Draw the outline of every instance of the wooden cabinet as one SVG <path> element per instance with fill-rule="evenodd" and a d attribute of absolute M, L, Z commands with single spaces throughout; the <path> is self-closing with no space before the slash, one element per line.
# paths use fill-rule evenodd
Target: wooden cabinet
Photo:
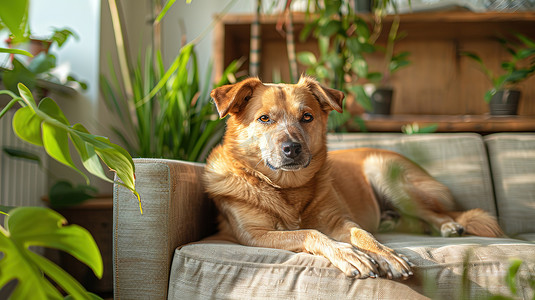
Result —
<path fill-rule="evenodd" d="M 363 116 L 370 131 L 400 131 L 400 124 L 416 122 L 423 124 L 428 122 L 439 123 L 439 131 L 466 131 L 485 132 L 508 131 L 535 131 L 535 76 L 525 81 L 519 86 L 523 93 L 517 117 L 488 117 L 488 106 L 483 99 L 484 93 L 491 87 L 491 83 L 478 68 L 475 62 L 461 55 L 461 51 L 470 51 L 478 53 L 492 70 L 498 72 L 502 61 L 509 55 L 494 38 L 498 35 L 510 36 L 512 32 L 518 32 L 535 39 L 535 12 L 498 13 L 500 12 L 476 13 L 465 11 L 449 11 L 406 14 L 401 15 L 400 31 L 406 32 L 407 36 L 396 44 L 396 51 L 411 51 L 411 65 L 395 73 L 392 80 L 395 91 L 391 117 Z M 226 15 L 221 20 L 215 30 L 214 50 L 216 74 L 221 74 L 224 67 L 233 60 L 242 57 L 248 57 L 250 25 L 253 19 L 252 15 Z M 261 21 L 262 51 L 261 57 L 260 78 L 265 81 L 271 81 L 274 72 L 280 72 L 283 80 L 288 80 L 288 63 L 285 40 L 275 29 L 278 16 L 262 16 Z M 312 38 L 304 42 L 296 41 L 296 52 L 305 50 L 317 52 L 317 43 Z M 304 26 L 305 14 L 295 13 L 294 18 L 294 28 L 297 35 Z M 384 43 L 393 18 L 388 16 L 384 21 L 383 32 L 377 43 Z M 369 57 L 370 70 L 378 69 L 382 62 L 381 56 L 373 55 Z M 300 72 L 304 72 L 304 67 L 300 66 Z M 242 69 L 247 70 L 247 62 Z"/>

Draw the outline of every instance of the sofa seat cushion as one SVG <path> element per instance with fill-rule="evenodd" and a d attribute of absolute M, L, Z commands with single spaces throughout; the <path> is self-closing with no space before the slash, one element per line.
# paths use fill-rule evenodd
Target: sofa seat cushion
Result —
<path fill-rule="evenodd" d="M 176 250 L 171 268 L 168 299 L 348 299 L 352 298 L 367 299 L 424 299 L 428 297 L 435 298 L 473 298 L 495 294 L 510 295 L 505 279 L 509 264 L 509 257 L 515 257 L 524 260 L 519 273 L 525 278 L 535 269 L 535 244 L 513 239 L 499 239 L 475 237 L 447 238 L 400 234 L 383 234 L 378 236 L 379 240 L 408 257 L 416 265 L 413 270 L 415 275 L 406 281 L 401 280 L 397 281 L 380 278 L 363 280 L 347 278 L 325 258 L 304 253 L 296 253 L 275 249 L 243 246 L 229 242 L 212 240 L 186 245 Z M 519 287 L 518 294 L 524 298 L 531 298 L 533 291 Z M 469 266 L 468 271 L 463 273 L 465 264 Z M 467 277 L 463 284 L 463 274 Z"/>
<path fill-rule="evenodd" d="M 527 241 L 534 243 L 535 243 L 535 233 L 522 233 L 524 234 L 519 234 L 515 236 L 515 238 Z"/>

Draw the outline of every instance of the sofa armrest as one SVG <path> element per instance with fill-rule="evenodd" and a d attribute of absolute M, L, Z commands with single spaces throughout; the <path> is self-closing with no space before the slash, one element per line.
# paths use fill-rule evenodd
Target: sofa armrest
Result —
<path fill-rule="evenodd" d="M 166 299 L 171 261 L 174 250 L 180 245 L 199 240 L 213 232 L 215 227 L 214 207 L 203 192 L 200 179 L 203 169 L 203 164 L 161 159 L 135 159 L 136 177 L 136 188 L 140 195 L 144 214 L 141 215 L 136 197 L 125 187 L 115 184 L 114 189 L 113 219 L 114 233 L 113 245 L 114 293 L 115 299 Z"/>

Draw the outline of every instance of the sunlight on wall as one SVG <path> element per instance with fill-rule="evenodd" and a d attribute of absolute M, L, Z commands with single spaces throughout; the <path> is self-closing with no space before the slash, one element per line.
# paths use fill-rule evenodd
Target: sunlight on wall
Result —
<path fill-rule="evenodd" d="M 45 37 L 51 35 L 54 29 L 67 27 L 73 30 L 78 36 L 79 40 L 71 39 L 60 49 L 52 49 L 53 52 L 57 54 L 57 65 L 65 64 L 70 65 L 70 71 L 78 79 L 87 82 L 89 86 L 87 91 L 83 92 L 92 103 L 96 103 L 98 99 L 98 77 L 99 71 L 98 67 L 100 39 L 99 40 L 100 28 L 100 9 L 101 1 L 97 0 L 80 0 L 76 1 L 68 0 L 32 0 L 30 10 L 30 27 L 33 35 L 39 37 Z"/>

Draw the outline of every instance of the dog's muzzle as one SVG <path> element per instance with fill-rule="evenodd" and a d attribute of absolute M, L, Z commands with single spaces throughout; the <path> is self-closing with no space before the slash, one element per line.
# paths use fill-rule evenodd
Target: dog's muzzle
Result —
<path fill-rule="evenodd" d="M 282 152 L 287 158 L 294 159 L 300 155 L 302 151 L 302 147 L 300 143 L 292 142 L 285 142 L 281 144 Z"/>
<path fill-rule="evenodd" d="M 300 143 L 290 141 L 286 142 L 283 142 L 280 147 L 280 154 L 278 158 L 274 158 L 266 160 L 266 164 L 270 169 L 275 170 L 294 171 L 305 168 L 309 165 L 311 159 L 310 156 Z"/>

